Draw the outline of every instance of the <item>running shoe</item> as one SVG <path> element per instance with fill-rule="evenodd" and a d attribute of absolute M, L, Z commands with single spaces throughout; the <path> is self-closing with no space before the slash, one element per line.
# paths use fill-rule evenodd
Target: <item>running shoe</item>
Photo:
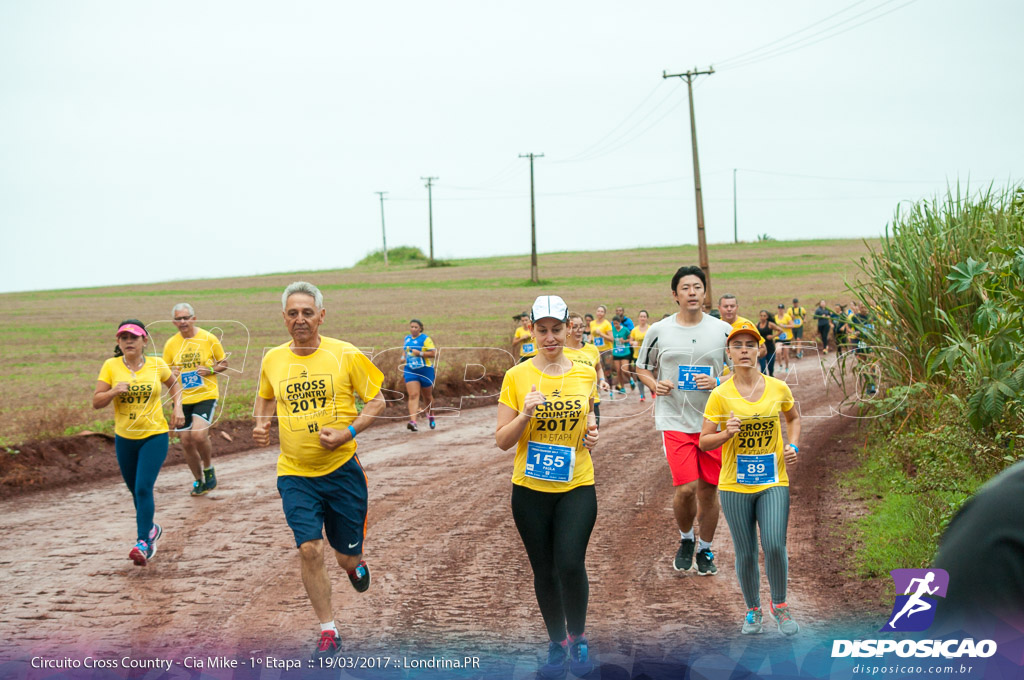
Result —
<path fill-rule="evenodd" d="M 196 480 L 193 483 L 190 493 L 191 496 L 200 496 L 206 494 L 208 490 L 206 486 L 204 481 Z"/>
<path fill-rule="evenodd" d="M 621 395 L 625 395 L 626 393 L 626 391 L 624 387 L 620 387 L 618 391 L 619 394 Z"/>
<path fill-rule="evenodd" d="M 370 573 L 365 560 L 360 562 L 354 570 L 347 573 L 350 581 L 357 592 L 364 592 L 370 587 Z"/>
<path fill-rule="evenodd" d="M 549 645 L 546 663 L 538 670 L 538 676 L 547 680 L 560 680 L 566 676 L 566 669 L 565 664 L 568 650 L 567 641 L 557 642 L 551 641 Z"/>
<path fill-rule="evenodd" d="M 577 677 L 581 678 L 594 671 L 594 664 L 589 658 L 589 653 L 588 642 L 585 633 L 576 637 L 570 636 L 568 642 L 570 665 L 570 671 Z"/>
<path fill-rule="evenodd" d="M 645 402 L 645 397 L 643 396 L 641 396 L 639 401 L 642 403 Z"/>
<path fill-rule="evenodd" d="M 332 630 L 321 631 L 321 635 L 312 656 L 312 660 L 333 657 L 341 651 L 340 642 L 340 638 L 336 632 Z"/>
<path fill-rule="evenodd" d="M 696 558 L 697 568 L 697 574 L 703 576 L 716 574 L 718 570 L 714 562 L 714 557 L 713 553 L 708 547 L 697 552 Z"/>
<path fill-rule="evenodd" d="M 636 389 L 636 385 L 634 379 L 630 379 L 630 386 L 631 390 L 635 390 Z"/>
<path fill-rule="evenodd" d="M 430 415 L 429 414 L 428 419 L 429 426 L 432 430 L 436 428 L 436 422 L 434 416 Z"/>
<path fill-rule="evenodd" d="M 129 554 L 129 558 L 134 562 L 136 566 L 146 566 L 148 562 L 155 555 L 156 549 L 155 543 L 150 543 L 145 540 L 140 539 L 132 549 Z"/>
<path fill-rule="evenodd" d="M 204 483 L 206 491 L 210 491 L 216 488 L 217 484 L 216 474 L 214 468 L 210 468 L 209 470 L 204 470 Z"/>
<path fill-rule="evenodd" d="M 763 630 L 762 619 L 763 618 L 761 608 L 752 608 L 747 611 L 742 627 L 742 635 L 760 634 Z"/>
<path fill-rule="evenodd" d="M 162 528 L 160 524 L 154 523 L 149 534 L 149 543 L 155 543 L 162 535 Z"/>
<path fill-rule="evenodd" d="M 419 430 L 415 421 L 410 420 L 407 425 L 407 429 L 413 432 L 417 432 Z"/>
<path fill-rule="evenodd" d="M 770 615 L 775 620 L 779 627 L 780 632 L 788 636 L 794 635 L 799 632 L 799 626 L 792 618 L 789 612 L 788 605 L 785 603 L 776 604 L 772 603 L 770 606 Z"/>
<path fill-rule="evenodd" d="M 679 547 L 673 561 L 673 566 L 676 571 L 688 571 L 692 568 L 695 545 L 694 539 L 681 539 Z"/>

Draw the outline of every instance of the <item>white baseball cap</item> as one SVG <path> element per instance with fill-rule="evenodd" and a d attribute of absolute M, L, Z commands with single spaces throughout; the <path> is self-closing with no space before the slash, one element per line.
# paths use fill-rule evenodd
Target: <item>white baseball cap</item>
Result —
<path fill-rule="evenodd" d="M 554 295 L 546 295 L 544 296 L 539 296 L 535 301 L 531 309 L 531 321 L 535 322 L 543 318 L 554 318 L 564 323 L 568 321 L 568 307 L 561 297 Z"/>

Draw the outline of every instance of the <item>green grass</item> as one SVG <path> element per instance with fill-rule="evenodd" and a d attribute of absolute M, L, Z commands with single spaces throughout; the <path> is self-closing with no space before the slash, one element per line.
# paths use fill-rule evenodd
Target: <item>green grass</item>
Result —
<path fill-rule="evenodd" d="M 841 487 L 848 497 L 864 501 L 868 512 L 850 524 L 850 539 L 858 545 L 855 568 L 860 577 L 879 577 L 896 568 L 924 568 L 932 562 L 941 535 L 949 521 L 965 500 L 1009 462 L 1003 446 L 971 430 L 961 403 L 944 395 L 919 394 L 910 398 L 899 413 L 873 422 L 859 465 L 842 476 Z"/>
<path fill-rule="evenodd" d="M 529 285 L 530 257 L 525 255 L 459 260 L 456 267 L 428 268 L 419 260 L 314 272 L 275 273 L 259 276 L 18 293 L 0 295 L 0 358 L 0 437 L 17 442 L 81 427 L 93 430 L 98 417 L 111 414 L 91 410 L 90 399 L 100 365 L 113 351 L 116 322 L 129 317 L 167 321 L 172 304 L 185 300 L 195 304 L 201 328 L 205 319 L 232 320 L 240 325 L 223 326 L 225 349 L 232 354 L 226 416 L 249 416 L 263 348 L 280 345 L 287 337 L 280 314 L 279 296 L 286 285 L 297 279 L 313 281 L 324 292 L 327 315 L 323 333 L 378 351 L 401 345 L 410 318 L 420 318 L 439 347 L 510 348 L 514 314 L 528 307 L 538 293 L 555 293 L 564 297 L 572 309 L 591 313 L 597 305 L 624 306 L 631 315 L 646 307 L 654 320 L 675 309 L 668 287 L 674 269 L 697 260 L 695 246 L 606 251 L 546 253 L 539 257 L 541 286 Z M 868 251 L 862 240 L 781 242 L 708 246 L 714 294 L 733 293 L 740 298 L 740 313 L 748 315 L 791 299 L 846 298 L 844 278 L 856 272 L 855 261 Z M 157 351 L 173 329 L 167 322 L 152 327 Z M 439 369 L 439 380 L 462 380 L 461 366 Z M 390 364 L 383 369 L 388 377 L 397 370 Z"/>

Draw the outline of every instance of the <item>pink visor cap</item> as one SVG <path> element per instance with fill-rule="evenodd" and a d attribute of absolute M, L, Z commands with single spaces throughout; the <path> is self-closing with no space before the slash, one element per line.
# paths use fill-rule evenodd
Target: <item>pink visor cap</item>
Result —
<path fill-rule="evenodd" d="M 140 337 L 147 337 L 147 332 L 141 327 L 135 324 L 129 324 L 125 324 L 118 328 L 116 336 L 120 336 L 123 333 L 128 333 Z"/>

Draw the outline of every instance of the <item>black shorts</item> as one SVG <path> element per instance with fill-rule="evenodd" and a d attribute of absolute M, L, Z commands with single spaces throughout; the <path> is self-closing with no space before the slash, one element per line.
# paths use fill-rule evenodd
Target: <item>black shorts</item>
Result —
<path fill-rule="evenodd" d="M 205 420 L 208 425 L 212 423 L 214 413 L 217 401 L 216 399 L 210 399 L 195 403 L 183 405 L 184 419 L 184 425 L 176 431 L 187 431 L 192 428 L 193 415 Z"/>
<path fill-rule="evenodd" d="M 287 522 L 293 533 L 297 548 L 307 541 L 321 540 L 325 533 L 329 544 L 339 553 L 352 556 L 361 554 L 364 537 L 368 497 L 366 477 L 357 458 L 353 456 L 348 462 L 329 474 L 317 477 L 306 477 L 294 475 L 278 476 L 277 484 Z"/>

